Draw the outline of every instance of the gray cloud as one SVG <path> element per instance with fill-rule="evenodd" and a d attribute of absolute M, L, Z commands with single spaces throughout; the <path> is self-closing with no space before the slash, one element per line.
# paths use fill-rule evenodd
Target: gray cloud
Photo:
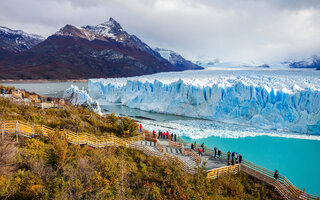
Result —
<path fill-rule="evenodd" d="M 305 57 L 315 53 L 320 53 L 320 1 L 316 0 L 218 0 L 89 0 L 12 0 L 0 2 L 0 24 L 15 29 L 22 29 L 28 32 L 36 33 L 49 36 L 66 24 L 72 24 L 77 26 L 98 24 L 105 21 L 110 17 L 114 18 L 130 33 L 136 35 L 151 46 L 165 47 L 179 52 L 189 58 L 196 58 L 199 54 L 230 61 L 255 61 L 264 62 L 277 61 L 292 57 Z"/>

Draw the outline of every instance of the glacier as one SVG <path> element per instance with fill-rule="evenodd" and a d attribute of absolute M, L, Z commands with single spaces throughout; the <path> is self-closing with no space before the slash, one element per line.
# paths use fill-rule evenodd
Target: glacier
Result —
<path fill-rule="evenodd" d="M 71 87 L 67 89 L 66 90 L 64 93 L 63 98 L 68 101 L 73 105 L 79 105 L 87 108 L 101 115 L 102 115 L 101 109 L 99 103 L 91 98 L 88 94 L 86 90 L 83 88 L 80 90 L 77 86 L 73 85 L 71 85 Z"/>
<path fill-rule="evenodd" d="M 198 71 L 170 72 L 127 78 L 95 79 L 90 79 L 88 83 L 88 88 L 89 94 L 92 98 L 109 102 L 122 104 L 131 108 L 135 108 L 147 111 L 172 114 L 241 124 L 273 130 L 282 130 L 315 135 L 320 135 L 320 71 L 311 70 L 293 70 L 255 69 L 243 69 L 219 70 L 208 68 L 209 69 Z"/>

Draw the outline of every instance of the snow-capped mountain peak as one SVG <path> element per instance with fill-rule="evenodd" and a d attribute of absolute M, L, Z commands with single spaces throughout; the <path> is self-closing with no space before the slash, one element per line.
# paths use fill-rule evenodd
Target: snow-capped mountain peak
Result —
<path fill-rule="evenodd" d="M 21 30 L 13 30 L 9 28 L 2 26 L 0 26 L 0 33 L 1 47 L 9 51 L 16 52 L 20 52 L 31 48 L 44 40 L 45 38 L 39 35 L 27 33 Z"/>
<path fill-rule="evenodd" d="M 77 27 L 72 25 L 67 24 L 57 32 L 56 31 L 55 35 L 62 36 L 77 37 L 89 40 L 90 41 L 94 40 L 96 38 L 96 34 L 86 29 L 81 27 Z"/>
<path fill-rule="evenodd" d="M 106 37 L 110 39 L 116 40 L 117 42 L 121 42 L 128 38 L 128 34 L 123 30 L 121 26 L 117 21 L 112 18 L 110 18 L 109 21 L 99 24 L 95 26 L 89 26 L 89 25 L 85 27 L 84 28 L 102 36 Z"/>

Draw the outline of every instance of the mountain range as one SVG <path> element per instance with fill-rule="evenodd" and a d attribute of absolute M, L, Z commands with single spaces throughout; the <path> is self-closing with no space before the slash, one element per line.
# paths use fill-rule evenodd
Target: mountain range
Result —
<path fill-rule="evenodd" d="M 5 27 L 0 27 L 0 79 L 55 79 L 59 80 L 118 77 L 128 77 L 161 72 L 176 71 L 180 71 L 192 69 L 203 69 L 203 68 L 186 60 L 177 53 L 172 53 L 172 58 L 168 60 L 162 56 L 159 52 L 151 48 L 137 37 L 126 32 L 117 21 L 111 18 L 109 20 L 99 25 L 78 27 L 71 25 L 66 25 L 54 34 L 45 39 L 40 36 L 10 29 Z"/>
<path fill-rule="evenodd" d="M 316 55 L 312 55 L 311 57 L 307 58 L 297 61 L 290 61 L 284 62 L 284 63 L 289 65 L 291 69 L 292 68 L 315 68 L 319 70 L 320 70 L 320 56 Z"/>

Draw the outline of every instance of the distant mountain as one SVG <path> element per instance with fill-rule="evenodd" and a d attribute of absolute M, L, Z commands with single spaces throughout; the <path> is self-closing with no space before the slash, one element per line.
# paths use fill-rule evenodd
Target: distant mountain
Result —
<path fill-rule="evenodd" d="M 266 64 L 261 64 L 263 65 L 258 65 L 257 68 L 270 68 L 270 65 Z"/>
<path fill-rule="evenodd" d="M 21 30 L 12 30 L 6 27 L 0 26 L 0 48 L 1 48 L 6 51 L 11 52 L 17 53 L 20 52 L 30 49 L 44 40 L 45 38 L 39 35 L 33 34 L 28 34 Z"/>
<path fill-rule="evenodd" d="M 19 53 L 4 60 L 0 60 L 0 69 L 4 73 L 0 73 L 0 79 L 79 79 L 96 78 L 119 77 L 125 77 L 171 71 L 180 71 L 194 68 L 190 66 L 177 67 L 165 59 L 157 52 L 153 50 L 136 36 L 128 34 L 114 19 L 110 18 L 107 22 L 94 26 L 77 27 L 72 25 L 66 25 L 53 35 L 49 37 L 44 41 L 30 49 Z"/>
<path fill-rule="evenodd" d="M 202 67 L 212 67 L 214 66 L 218 63 L 220 63 L 219 59 L 210 57 L 208 56 L 198 56 L 193 62 Z"/>
<path fill-rule="evenodd" d="M 289 65 L 291 69 L 292 68 L 313 68 L 320 69 L 320 56 L 314 55 L 310 57 L 299 61 L 288 61 L 284 62 L 284 63 Z"/>
<path fill-rule="evenodd" d="M 162 57 L 169 61 L 173 65 L 182 69 L 186 68 L 193 69 L 203 69 L 203 68 L 195 64 L 190 61 L 189 61 L 184 58 L 179 54 L 171 50 L 160 48 L 155 48 L 154 50 L 159 53 Z"/>

